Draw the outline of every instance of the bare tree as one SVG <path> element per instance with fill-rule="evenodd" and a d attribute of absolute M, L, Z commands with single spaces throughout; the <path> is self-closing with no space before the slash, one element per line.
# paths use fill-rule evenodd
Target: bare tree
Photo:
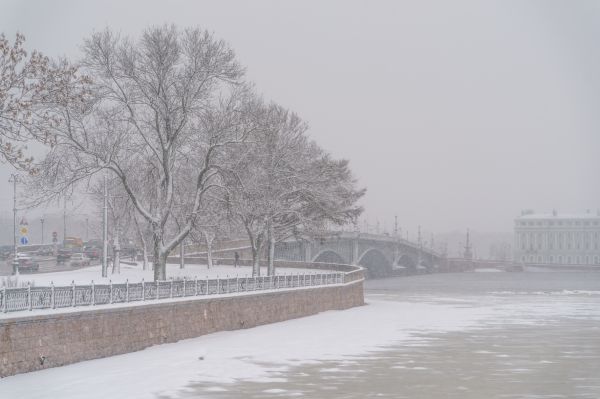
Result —
<path fill-rule="evenodd" d="M 59 101 L 80 101 L 84 98 L 87 78 L 76 74 L 77 68 L 63 60 L 54 62 L 35 50 L 29 56 L 24 47 L 25 37 L 18 33 L 13 44 L 8 41 L 4 34 L 0 34 L 0 158 L 18 168 L 35 174 L 36 169 L 32 158 L 26 154 L 26 143 L 33 139 L 51 144 L 53 140 L 49 127 L 57 123 L 57 116 L 47 108 L 47 104 Z"/>
<path fill-rule="evenodd" d="M 252 136 L 252 145 L 241 155 L 228 200 L 231 215 L 245 228 L 251 244 L 255 274 L 260 274 L 259 259 L 263 245 L 267 244 L 268 274 L 274 274 L 274 248 L 277 241 L 293 236 L 314 235 L 323 231 L 326 223 L 343 224 L 353 221 L 363 210 L 355 204 L 365 191 L 356 188 L 356 183 L 348 167 L 348 162 L 334 160 L 306 136 L 306 125 L 296 115 L 277 105 L 271 105 L 263 114 L 263 128 Z"/>
<path fill-rule="evenodd" d="M 243 141 L 256 127 L 254 116 L 256 101 L 251 91 L 241 81 L 243 70 L 237 63 L 233 52 L 223 41 L 217 40 L 208 32 L 197 29 L 178 30 L 174 25 L 148 28 L 139 40 L 124 38 L 109 31 L 94 34 L 85 42 L 82 68 L 93 80 L 92 88 L 83 105 L 73 102 L 57 104 L 52 110 L 60 115 L 60 122 L 51 129 L 56 141 L 40 168 L 42 172 L 36 181 L 38 189 L 48 197 L 93 176 L 102 169 L 108 169 L 120 182 L 140 218 L 151 226 L 154 258 L 154 277 L 161 280 L 166 278 L 166 260 L 168 255 L 190 232 L 203 209 L 205 195 L 220 184 L 220 167 L 227 159 L 227 147 Z M 179 227 L 175 220 L 175 209 L 179 220 Z"/>

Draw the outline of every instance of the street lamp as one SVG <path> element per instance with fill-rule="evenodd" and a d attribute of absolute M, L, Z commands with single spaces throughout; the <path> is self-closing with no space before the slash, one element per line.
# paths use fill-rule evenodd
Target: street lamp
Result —
<path fill-rule="evenodd" d="M 43 216 L 40 218 L 41 228 L 41 243 L 43 246 L 44 242 L 44 222 L 45 220 Z"/>
<path fill-rule="evenodd" d="M 9 182 L 13 183 L 13 241 L 14 261 L 13 263 L 14 273 L 18 275 L 17 249 L 17 233 L 16 229 L 17 209 L 17 183 L 20 182 L 20 177 L 16 174 L 11 174 Z"/>

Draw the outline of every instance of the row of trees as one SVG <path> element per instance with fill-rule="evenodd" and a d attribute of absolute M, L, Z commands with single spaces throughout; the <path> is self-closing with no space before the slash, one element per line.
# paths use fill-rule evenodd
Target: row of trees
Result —
<path fill-rule="evenodd" d="M 155 262 L 154 279 L 166 279 L 166 257 L 187 237 L 203 237 L 208 245 L 225 231 L 245 231 L 252 247 L 254 275 L 260 273 L 259 258 L 266 247 L 269 261 L 269 273 L 273 273 L 273 255 L 275 242 L 294 236 L 303 237 L 319 234 L 327 223 L 342 224 L 354 221 L 362 210 L 356 203 L 365 191 L 358 188 L 346 161 L 334 159 L 307 136 L 307 125 L 294 113 L 274 103 L 266 103 L 244 78 L 244 70 L 229 47 L 209 33 L 199 29 L 179 29 L 174 26 L 149 27 L 137 40 L 108 31 L 94 34 L 84 41 L 82 60 L 76 63 L 66 61 L 52 62 L 37 53 L 28 58 L 22 48 L 22 36 L 12 46 L 2 37 L 0 44 L 0 129 L 4 159 L 30 172 L 29 186 L 36 194 L 34 201 L 49 201 L 84 187 L 98 192 L 103 174 L 107 172 L 113 197 L 118 198 L 112 211 L 121 228 L 135 226 L 141 241 L 151 243 Z M 48 146 L 43 160 L 34 161 L 12 143 L 35 140 Z"/>

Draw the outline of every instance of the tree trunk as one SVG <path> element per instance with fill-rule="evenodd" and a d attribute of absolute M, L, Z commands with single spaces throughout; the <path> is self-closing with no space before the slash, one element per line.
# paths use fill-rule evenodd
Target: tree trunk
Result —
<path fill-rule="evenodd" d="M 180 269 L 184 269 L 185 267 L 185 250 L 184 243 L 183 241 L 179 244 L 180 246 Z"/>
<path fill-rule="evenodd" d="M 117 227 L 115 230 L 115 234 L 113 250 L 113 261 L 112 274 L 120 274 L 120 251 L 119 234 L 119 230 Z"/>
<path fill-rule="evenodd" d="M 203 232 L 207 248 L 207 266 L 210 270 L 213 266 L 212 249 L 212 243 L 214 239 L 214 237 L 210 236 L 207 232 Z"/>
<path fill-rule="evenodd" d="M 268 260 L 268 264 L 267 275 L 272 277 L 275 273 L 274 264 L 274 249 L 275 245 L 274 240 L 273 228 L 271 224 L 269 224 L 268 229 L 268 252 L 267 256 Z"/>
<path fill-rule="evenodd" d="M 145 240 L 142 242 L 143 258 L 143 269 L 144 271 L 148 270 L 148 253 L 147 246 Z"/>
<path fill-rule="evenodd" d="M 253 263 L 252 276 L 256 277 L 260 276 L 260 259 L 259 252 L 253 245 L 252 250 Z"/>
<path fill-rule="evenodd" d="M 166 280 L 166 266 L 167 254 L 161 250 L 162 242 L 161 237 L 154 233 L 153 236 L 154 246 L 153 250 L 154 254 L 154 261 L 153 265 L 154 269 L 154 280 Z"/>
<path fill-rule="evenodd" d="M 137 220 L 137 217 L 134 216 L 133 218 L 140 241 L 142 245 L 143 255 L 143 271 L 148 270 L 148 256 L 147 243 L 142 230 L 141 229 Z"/>
<path fill-rule="evenodd" d="M 250 239 L 252 254 L 252 276 L 255 277 L 260 276 L 260 255 L 261 245 L 260 238 L 256 238 L 258 239 Z"/>

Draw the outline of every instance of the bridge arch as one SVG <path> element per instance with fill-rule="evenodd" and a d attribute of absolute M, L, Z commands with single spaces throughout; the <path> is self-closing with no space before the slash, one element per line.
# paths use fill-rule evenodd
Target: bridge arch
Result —
<path fill-rule="evenodd" d="M 414 272 L 417 268 L 417 262 L 414 258 L 407 254 L 403 254 L 399 256 L 395 262 L 395 265 L 398 266 L 404 267 L 409 270 Z"/>
<path fill-rule="evenodd" d="M 392 263 L 383 252 L 375 248 L 369 248 L 361 254 L 356 263 L 366 268 L 366 277 L 377 278 L 389 276 L 392 270 Z"/>
<path fill-rule="evenodd" d="M 317 253 L 317 256 L 313 257 L 312 262 L 337 263 L 344 264 L 348 263 L 340 254 L 330 249 L 325 249 Z"/>

